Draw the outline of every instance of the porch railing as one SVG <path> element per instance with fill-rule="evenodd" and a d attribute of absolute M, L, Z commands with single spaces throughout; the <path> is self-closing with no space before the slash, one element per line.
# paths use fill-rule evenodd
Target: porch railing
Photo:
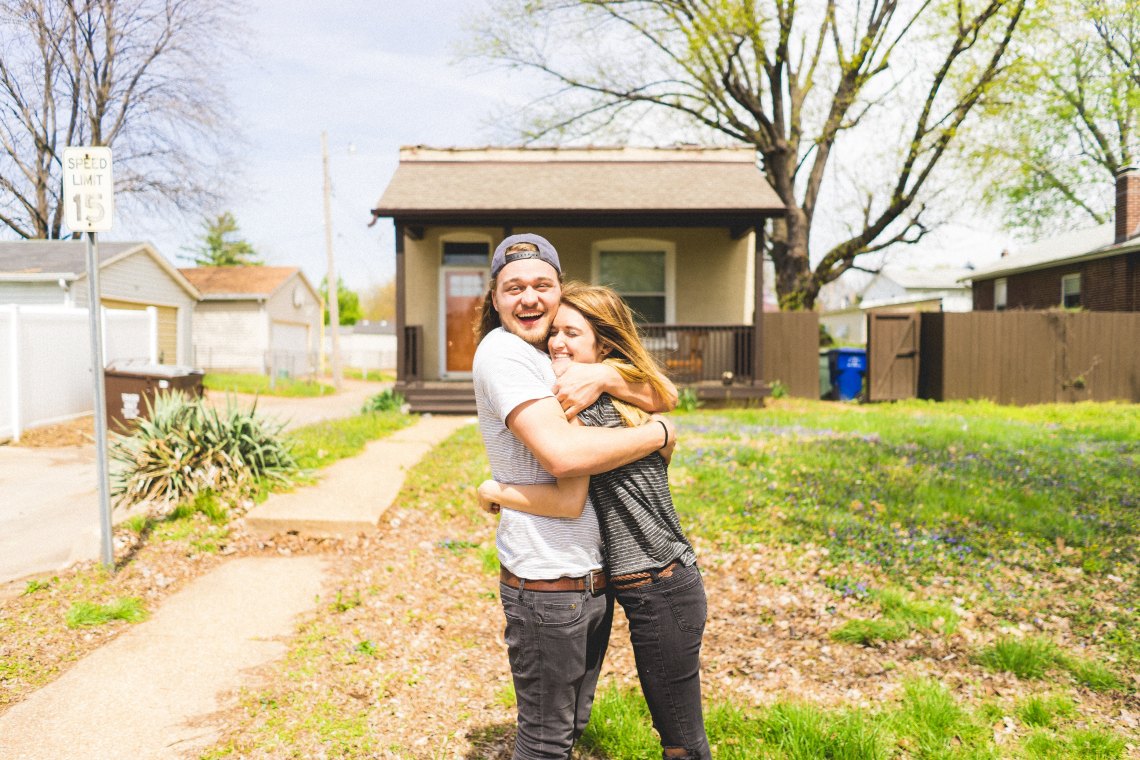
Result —
<path fill-rule="evenodd" d="M 752 382 L 753 358 L 753 329 L 751 325 L 650 324 L 641 326 L 642 335 L 651 353 L 672 380 L 679 384 L 691 384 L 705 382 L 723 382 L 726 372 L 731 372 L 734 384 L 748 384 Z M 400 348 L 403 360 L 403 382 L 423 381 L 424 346 L 422 326 L 413 325 L 404 327 L 404 340 Z"/>
<path fill-rule="evenodd" d="M 405 383 L 421 382 L 423 378 L 424 348 L 423 325 L 409 325 L 404 327 L 404 331 L 402 344 L 398 349 L 401 353 L 402 362 L 400 368 L 403 374 L 399 379 Z"/>
<path fill-rule="evenodd" d="M 751 383 L 753 371 L 753 329 L 751 325 L 648 324 L 640 327 L 647 347 L 672 380 L 680 385 L 714 381 L 721 382 L 726 379 L 726 373 L 732 373 L 732 382 L 739 384 Z"/>

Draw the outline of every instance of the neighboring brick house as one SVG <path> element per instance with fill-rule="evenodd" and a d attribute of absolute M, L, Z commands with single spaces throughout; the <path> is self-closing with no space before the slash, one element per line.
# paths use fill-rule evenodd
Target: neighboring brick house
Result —
<path fill-rule="evenodd" d="M 1091 311 L 1140 311 L 1140 169 L 1126 169 L 1116 179 L 1116 222 L 1057 236 L 1039 242 L 1014 255 L 1004 257 L 994 265 L 977 270 L 967 278 L 972 283 L 974 311 L 1018 309 L 1080 308 Z"/>
<path fill-rule="evenodd" d="M 760 394 L 758 339 L 762 311 L 763 227 L 765 219 L 785 214 L 785 208 L 757 165 L 755 151 L 749 148 L 697 148 L 440 149 L 404 147 L 395 174 L 372 212 L 376 218 L 391 218 L 395 225 L 397 288 L 397 389 L 420 411 L 473 410 L 474 397 L 470 377 L 475 341 L 472 326 L 488 286 L 490 254 L 504 235 L 527 231 L 544 235 L 558 248 L 566 278 L 614 285 L 650 326 L 648 343 L 679 381 L 697 384 L 700 394 L 724 393 L 723 378 L 735 378 L 734 395 Z"/>

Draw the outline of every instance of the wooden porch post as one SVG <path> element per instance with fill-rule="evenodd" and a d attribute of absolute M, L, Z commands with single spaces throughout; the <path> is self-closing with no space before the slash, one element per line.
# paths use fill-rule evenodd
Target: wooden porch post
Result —
<path fill-rule="evenodd" d="M 397 383 L 405 383 L 407 372 L 405 354 L 407 348 L 405 344 L 406 339 L 405 330 L 406 317 L 405 312 L 405 290 L 406 286 L 405 263 L 405 236 L 403 223 L 395 222 L 396 283 L 395 312 L 397 347 Z"/>
<path fill-rule="evenodd" d="M 761 219 L 755 229 L 754 242 L 754 304 L 753 327 L 753 371 L 752 384 L 756 386 L 764 386 L 764 343 L 762 329 L 764 309 L 763 269 L 764 261 L 764 220 Z"/>

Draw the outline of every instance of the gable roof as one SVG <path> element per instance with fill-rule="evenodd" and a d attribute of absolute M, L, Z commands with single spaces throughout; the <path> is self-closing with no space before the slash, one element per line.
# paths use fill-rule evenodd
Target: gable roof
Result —
<path fill-rule="evenodd" d="M 990 266 L 982 267 L 962 278 L 963 281 L 986 280 L 1013 274 L 1051 267 L 1068 262 L 1074 262 L 1110 256 L 1135 250 L 1140 241 L 1133 239 L 1114 246 L 1115 224 L 1110 222 L 1101 225 L 1065 233 L 1040 240 L 1027 246 L 1015 254 L 1004 257 Z"/>
<path fill-rule="evenodd" d="M 319 301 L 319 296 L 298 267 L 248 266 L 228 266 L 226 267 L 206 267 L 184 268 L 179 271 L 201 291 L 201 300 L 264 300 L 270 297 L 295 275 L 299 277 Z"/>
<path fill-rule="evenodd" d="M 0 281 L 19 281 L 28 282 L 64 280 L 70 282 L 87 278 L 86 243 L 81 240 L 22 240 L 18 241 L 0 241 Z M 147 255 L 182 288 L 197 300 L 200 295 L 197 289 L 163 256 L 149 242 L 99 242 L 97 252 L 100 270 L 128 257 L 139 254 Z"/>
<path fill-rule="evenodd" d="M 645 215 L 677 220 L 699 218 L 715 225 L 714 215 L 737 221 L 782 215 L 786 209 L 757 166 L 753 148 L 583 148 L 531 149 L 527 148 L 435 149 L 417 146 L 401 148 L 399 166 L 375 208 L 372 215 L 408 221 L 484 220 L 525 217 L 560 218 L 606 215 Z"/>
<path fill-rule="evenodd" d="M 971 276 L 972 270 L 955 268 L 905 269 L 888 267 L 881 270 L 878 276 L 890 281 L 908 290 L 960 290 L 967 287 L 960 282 L 963 278 Z"/>

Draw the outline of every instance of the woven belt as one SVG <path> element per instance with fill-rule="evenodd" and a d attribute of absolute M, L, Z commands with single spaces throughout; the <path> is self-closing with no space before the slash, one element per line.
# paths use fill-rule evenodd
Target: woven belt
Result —
<path fill-rule="evenodd" d="M 661 569 L 627 574 L 613 577 L 609 579 L 615 590 L 622 591 L 629 590 L 651 584 L 662 578 L 669 578 L 679 566 L 679 562 L 675 561 Z"/>
<path fill-rule="evenodd" d="M 500 581 L 511 588 L 542 592 L 584 591 L 588 590 L 595 593 L 605 588 L 607 584 L 607 579 L 603 570 L 597 570 L 588 575 L 574 578 L 566 577 L 555 579 L 522 579 L 504 567 L 500 567 Z"/>

